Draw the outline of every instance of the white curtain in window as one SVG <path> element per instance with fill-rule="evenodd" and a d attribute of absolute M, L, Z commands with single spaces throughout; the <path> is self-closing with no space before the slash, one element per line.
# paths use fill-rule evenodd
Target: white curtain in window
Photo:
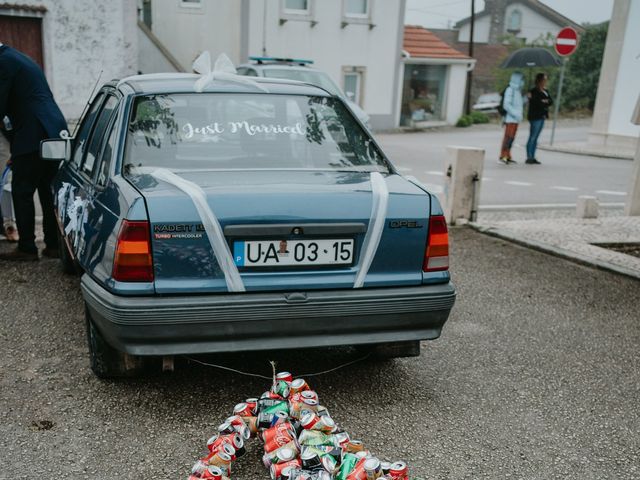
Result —
<path fill-rule="evenodd" d="M 362 15 L 366 15 L 368 12 L 368 0 L 346 0 L 345 10 L 347 14 Z"/>

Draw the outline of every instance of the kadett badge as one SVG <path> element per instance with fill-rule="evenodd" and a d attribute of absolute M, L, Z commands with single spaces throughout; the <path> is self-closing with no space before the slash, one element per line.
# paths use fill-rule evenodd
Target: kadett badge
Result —
<path fill-rule="evenodd" d="M 153 226 L 154 238 L 158 240 L 163 239 L 198 239 L 203 237 L 204 227 L 202 224 L 156 224 Z"/>

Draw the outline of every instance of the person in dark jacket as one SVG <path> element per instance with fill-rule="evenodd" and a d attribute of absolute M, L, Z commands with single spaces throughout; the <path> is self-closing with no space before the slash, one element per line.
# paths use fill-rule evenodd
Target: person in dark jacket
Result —
<path fill-rule="evenodd" d="M 34 195 L 37 189 L 42 209 L 44 238 L 46 247 L 42 253 L 45 257 L 57 257 L 57 236 L 51 182 L 58 168 L 57 162 L 43 161 L 39 156 L 39 147 L 41 140 L 49 138 L 60 138 L 60 133 L 68 128 L 63 115 L 56 103 L 42 70 L 33 60 L 15 49 L 0 43 L 0 118 L 7 116 L 12 124 L 11 147 L 12 193 L 19 238 L 17 249 L 0 255 L 1 260 L 38 260 L 38 252 L 35 242 L 35 218 Z"/>
<path fill-rule="evenodd" d="M 546 89 L 547 75 L 543 73 L 537 73 L 535 80 L 535 86 L 528 93 L 529 102 L 528 115 L 528 119 L 530 126 L 529 138 L 526 147 L 527 157 L 526 164 L 541 164 L 535 157 L 539 137 L 545 122 L 549 115 L 549 108 L 554 102 Z"/>

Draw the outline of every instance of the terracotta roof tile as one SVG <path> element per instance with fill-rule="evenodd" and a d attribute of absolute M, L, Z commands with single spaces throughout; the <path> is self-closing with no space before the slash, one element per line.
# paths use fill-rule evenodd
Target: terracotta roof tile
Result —
<path fill-rule="evenodd" d="M 430 31 L 420 26 L 413 26 L 407 25 L 404 29 L 404 34 L 403 49 L 409 53 L 411 57 L 424 58 L 459 59 L 468 59 L 470 58 L 447 44 Z"/>

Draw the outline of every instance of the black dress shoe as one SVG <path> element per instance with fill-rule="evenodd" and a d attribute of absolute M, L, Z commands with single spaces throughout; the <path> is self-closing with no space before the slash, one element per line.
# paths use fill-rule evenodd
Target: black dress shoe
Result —
<path fill-rule="evenodd" d="M 39 259 L 37 252 L 33 253 L 26 252 L 16 249 L 9 252 L 0 253 L 0 260 L 13 261 L 38 261 Z"/>
<path fill-rule="evenodd" d="M 533 158 L 532 159 L 528 159 L 524 162 L 527 164 L 534 164 L 538 165 L 542 163 L 537 160 L 538 159 Z"/>
<path fill-rule="evenodd" d="M 60 257 L 58 248 L 56 247 L 45 247 L 41 252 L 42 256 L 50 258 L 58 258 Z"/>

